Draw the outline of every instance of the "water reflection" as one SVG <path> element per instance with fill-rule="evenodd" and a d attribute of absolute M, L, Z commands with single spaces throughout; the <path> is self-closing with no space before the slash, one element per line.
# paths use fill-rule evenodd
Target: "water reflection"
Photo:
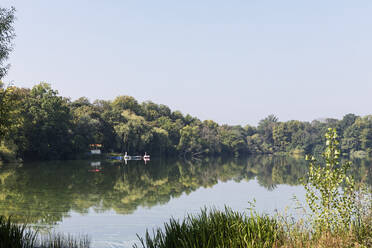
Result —
<path fill-rule="evenodd" d="M 179 197 L 183 193 L 190 193 L 201 187 L 211 187 L 221 181 L 233 180 L 237 182 L 257 178 L 259 184 L 269 190 L 275 190 L 277 184 L 298 185 L 300 179 L 306 172 L 307 164 L 304 160 L 291 157 L 277 156 L 258 156 L 241 159 L 231 160 L 220 158 L 211 159 L 195 162 L 168 160 L 154 160 L 146 164 L 141 161 L 131 161 L 126 165 L 109 161 L 79 161 L 34 163 L 19 165 L 3 165 L 0 169 L 0 215 L 11 216 L 16 220 L 23 222 L 52 225 L 62 220 L 71 210 L 85 215 L 90 207 L 97 212 L 112 210 L 119 214 L 130 214 L 140 206 L 149 207 L 167 203 L 170 199 Z M 371 161 L 365 160 L 354 161 L 353 173 L 357 181 L 371 184 Z"/>

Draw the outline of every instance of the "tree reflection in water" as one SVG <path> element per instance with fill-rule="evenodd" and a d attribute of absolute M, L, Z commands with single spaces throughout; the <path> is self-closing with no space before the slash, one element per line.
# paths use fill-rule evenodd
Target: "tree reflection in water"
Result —
<path fill-rule="evenodd" d="M 196 162 L 173 160 L 154 160 L 149 164 L 145 165 L 140 161 L 132 161 L 127 165 L 116 164 L 109 161 L 102 161 L 91 165 L 91 161 L 41 162 L 37 163 L 1 165 L 0 170 L 0 215 L 11 216 L 15 220 L 28 223 L 53 225 L 68 215 L 71 210 L 85 215 L 91 207 L 97 212 L 112 210 L 119 214 L 130 214 L 140 206 L 147 207 L 168 203 L 170 199 L 179 197 L 184 193 L 188 194 L 202 187 L 212 187 L 220 181 L 225 182 L 231 180 L 238 182 L 243 180 L 248 181 L 256 178 L 259 184 L 269 190 L 275 190 L 277 184 L 299 185 L 299 180 L 306 172 L 307 164 L 305 160 L 282 156 L 256 156 L 245 158 L 235 159 L 211 158 Z M 371 185 L 371 160 L 355 160 L 353 174 L 358 182 L 366 182 Z"/>

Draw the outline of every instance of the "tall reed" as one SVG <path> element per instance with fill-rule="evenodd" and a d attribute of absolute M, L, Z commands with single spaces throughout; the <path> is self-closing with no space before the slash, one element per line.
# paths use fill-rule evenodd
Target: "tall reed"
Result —
<path fill-rule="evenodd" d="M 50 233 L 50 234 L 43 236 L 41 236 L 39 242 L 38 247 L 43 248 L 89 248 L 90 246 L 90 240 L 88 236 L 86 235 L 77 236 L 73 236 L 69 234 L 54 233 Z"/>
<path fill-rule="evenodd" d="M 163 229 L 159 228 L 153 231 L 153 236 L 151 237 L 148 231 L 147 231 L 144 239 L 139 237 L 141 243 L 143 248 L 196 247 L 213 248 L 222 247 L 242 247 L 251 248 L 255 247 L 260 248 L 272 247 L 281 240 L 282 231 L 277 220 L 266 215 L 259 215 L 251 213 L 250 215 L 243 213 L 236 212 L 226 207 L 224 211 L 220 211 L 216 209 L 207 210 L 203 209 L 199 215 L 188 215 L 182 222 L 173 218 L 167 223 L 165 223 Z M 138 247 L 136 244 L 134 247 Z"/>
<path fill-rule="evenodd" d="M 4 216 L 0 216 L 0 248 L 89 248 L 90 244 L 90 238 L 86 235 L 77 236 L 73 236 L 68 234 L 52 233 L 44 235 L 40 235 L 37 231 L 35 231 L 30 228 L 25 224 L 19 225 L 11 222 L 11 218 L 5 218 Z"/>
<path fill-rule="evenodd" d="M 18 225 L 11 222 L 11 218 L 6 219 L 6 218 L 0 215 L 0 247 L 3 248 L 33 248 L 37 237 L 37 233 L 26 227 L 26 225 Z"/>

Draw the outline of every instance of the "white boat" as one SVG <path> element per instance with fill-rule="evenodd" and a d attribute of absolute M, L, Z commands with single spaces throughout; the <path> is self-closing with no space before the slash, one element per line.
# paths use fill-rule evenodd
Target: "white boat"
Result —
<path fill-rule="evenodd" d="M 131 156 L 129 156 L 128 157 L 127 152 L 125 152 L 124 159 L 125 160 L 131 160 Z"/>
<path fill-rule="evenodd" d="M 150 155 L 147 155 L 145 151 L 145 155 L 143 157 L 144 160 L 150 160 Z"/>

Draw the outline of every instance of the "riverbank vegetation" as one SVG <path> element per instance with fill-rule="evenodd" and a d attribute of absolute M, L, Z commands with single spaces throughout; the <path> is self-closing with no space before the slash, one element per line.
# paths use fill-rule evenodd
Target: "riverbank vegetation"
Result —
<path fill-rule="evenodd" d="M 234 212 L 229 209 L 224 211 L 212 210 L 208 212 L 204 209 L 201 214 L 196 216 L 189 215 L 182 221 L 172 219 L 161 228 L 156 229 L 152 237 L 147 231 L 145 239 L 139 238 L 143 248 L 195 247 L 257 247 L 261 248 L 270 247 L 372 247 L 372 224 L 371 188 L 364 192 L 362 187 L 356 187 L 353 178 L 347 174 L 350 163 L 339 164 L 340 153 L 336 129 L 329 128 L 326 134 L 326 149 L 323 155 L 325 165 L 316 163 L 314 157 L 310 156 L 311 161 L 309 171 L 303 183 L 306 191 L 306 198 L 310 212 L 296 221 L 287 217 L 260 215 L 251 210 L 250 215 Z M 358 202 L 356 196 L 360 197 Z"/>
<path fill-rule="evenodd" d="M 264 215 L 247 215 L 243 213 L 236 212 L 228 208 L 223 211 L 213 209 L 209 211 L 204 208 L 198 216 L 188 215 L 184 220 L 180 221 L 172 219 L 164 225 L 163 229 L 157 229 L 154 233 L 153 238 L 147 231 L 145 239 L 140 238 L 142 247 L 153 248 L 188 247 L 242 247 L 251 248 L 256 247 L 269 248 L 279 244 L 283 238 L 284 233 L 280 226 L 279 222 L 274 218 Z"/>
<path fill-rule="evenodd" d="M 241 213 L 226 209 L 225 211 L 213 210 L 210 211 L 204 210 L 198 215 L 189 215 L 183 221 L 172 219 L 163 225 L 165 227 L 156 229 L 153 233 L 147 232 L 144 238 L 139 237 L 141 244 L 133 247 L 152 248 L 191 247 L 202 247 L 206 248 L 225 247 L 268 248 L 274 247 L 291 248 L 323 248 L 336 247 L 340 248 L 353 247 L 366 248 L 372 246 L 372 210 L 369 209 L 368 215 L 360 216 L 356 219 L 348 229 L 339 230 L 336 232 L 317 232 L 307 226 L 303 219 L 294 222 L 292 218 L 285 218 L 277 216 L 260 215 L 256 213 Z"/>
<path fill-rule="evenodd" d="M 147 232 L 144 238 L 139 237 L 141 243 L 133 247 L 154 248 L 193 247 L 203 247 L 207 248 L 226 247 L 267 248 L 276 247 L 289 248 L 316 247 L 320 248 L 337 247 L 341 248 L 352 247 L 366 248 L 372 246 L 372 207 L 367 205 L 366 212 L 359 213 L 347 229 L 340 229 L 336 231 L 318 232 L 306 225 L 303 219 L 296 221 L 288 217 L 261 215 L 254 212 L 246 213 L 237 212 L 227 208 L 223 211 L 214 209 L 210 210 L 203 209 L 199 215 L 188 215 L 183 221 L 172 219 L 161 228 L 156 229 L 153 233 Z M 23 248 L 86 248 L 90 247 L 90 239 L 86 236 L 79 236 L 75 237 L 70 235 L 54 234 L 40 236 L 23 225 L 17 225 L 0 217 L 0 247 Z"/>
<path fill-rule="evenodd" d="M 32 229 L 25 224 L 20 225 L 12 222 L 10 218 L 5 218 L 2 216 L 0 216 L 0 248 L 88 248 L 90 245 L 90 239 L 87 235 L 79 236 L 75 237 L 71 235 L 65 235 L 58 233 L 40 234 L 39 232 Z"/>
<path fill-rule="evenodd" d="M 7 161 L 18 158 L 31 160 L 58 159 L 68 159 L 75 158 L 89 151 L 89 144 L 102 144 L 105 152 L 122 152 L 126 151 L 132 154 L 141 154 L 145 151 L 155 155 L 168 156 L 181 155 L 187 157 L 194 157 L 204 155 L 230 155 L 287 153 L 298 154 L 320 153 L 324 148 L 324 135 L 328 127 L 336 128 L 340 135 L 341 153 L 356 157 L 368 156 L 372 150 L 372 116 L 359 117 L 353 114 L 347 114 L 341 120 L 333 119 L 316 120 L 311 122 L 292 121 L 280 122 L 277 117 L 271 115 L 260 121 L 257 127 L 248 125 L 244 126 L 221 125 L 211 120 L 202 121 L 189 115 L 184 115 L 179 111 L 173 111 L 165 105 L 154 103 L 150 101 L 139 103 L 134 97 L 122 95 L 117 97 L 113 100 L 97 100 L 90 102 L 87 98 L 83 97 L 73 101 L 68 98 L 61 96 L 46 83 L 41 83 L 36 85 L 31 89 L 0 84 L 0 106 L 2 112 L 0 130 L 0 159 Z"/>

